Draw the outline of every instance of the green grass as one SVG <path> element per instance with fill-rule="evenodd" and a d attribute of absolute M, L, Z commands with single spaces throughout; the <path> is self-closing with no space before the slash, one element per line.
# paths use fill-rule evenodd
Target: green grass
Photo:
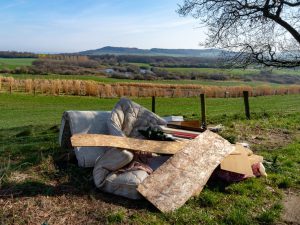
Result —
<path fill-rule="evenodd" d="M 1 194 L 6 190 L 13 193 L 21 193 L 21 197 L 5 198 L 0 204 L 6 210 L 0 211 L 0 223 L 7 224 L 27 222 L 36 215 L 33 206 L 37 205 L 42 212 L 45 203 L 41 196 L 46 196 L 53 201 L 65 195 L 72 199 L 73 203 L 66 207 L 62 201 L 55 205 L 55 212 L 52 216 L 56 218 L 73 215 L 75 205 L 79 206 L 76 212 L 81 215 L 80 219 L 92 224 L 190 224 L 273 224 L 279 222 L 282 210 L 282 198 L 285 190 L 290 189 L 299 192 L 300 188 L 300 95 L 262 97 L 250 98 L 252 120 L 246 120 L 244 115 L 242 99 L 207 99 L 207 116 L 210 124 L 223 123 L 226 128 L 221 134 L 228 139 L 233 138 L 238 141 L 246 140 L 252 143 L 253 150 L 264 156 L 267 161 L 266 165 L 268 178 L 261 178 L 249 179 L 238 183 L 228 184 L 218 181 L 210 181 L 198 197 L 192 198 L 182 207 L 173 213 L 163 214 L 154 209 L 147 201 L 133 201 L 101 193 L 95 190 L 91 177 L 92 170 L 79 168 L 75 164 L 63 163 L 60 159 L 66 150 L 60 149 L 57 143 L 59 125 L 62 113 L 66 110 L 111 110 L 117 99 L 102 99 L 89 97 L 61 96 L 35 96 L 23 94 L 0 94 L 0 180 Z M 162 116 L 169 115 L 183 115 L 187 118 L 192 119 L 199 118 L 199 99 L 195 98 L 157 98 L 157 113 Z M 151 98 L 142 98 L 133 100 L 148 108 L 151 108 Z M 79 207 L 86 201 L 91 207 Z M 23 179 L 19 178 L 23 173 L 29 177 Z M 22 214 L 25 206 L 27 214 Z M 26 200 L 31 202 L 22 204 Z"/>
<path fill-rule="evenodd" d="M 208 68 L 179 68 L 173 67 L 175 68 L 169 67 L 158 67 L 156 68 L 164 69 L 170 72 L 189 73 L 194 72 L 202 74 L 219 74 L 230 75 L 236 77 L 248 75 L 256 75 L 260 74 L 261 69 L 255 69 L 251 68 L 243 69 L 228 69 Z M 279 75 L 293 75 L 300 76 L 300 70 L 292 69 L 274 69 L 273 68 L 272 73 Z M 129 64 L 135 65 L 141 67 L 141 66 L 151 68 L 150 64 L 144 63 L 131 63 Z"/>
<path fill-rule="evenodd" d="M 129 64 L 141 67 L 144 67 L 150 69 L 151 68 L 150 64 L 144 63 L 129 63 Z"/>
<path fill-rule="evenodd" d="M 195 72 L 205 74 L 219 74 L 230 75 L 235 77 L 249 75 L 259 75 L 261 70 L 259 69 L 227 69 L 209 68 L 163 68 L 170 72 L 174 72 L 187 73 Z M 280 75 L 293 75 L 300 76 L 300 70 L 279 69 L 274 69 L 271 71 L 275 74 Z"/>
<path fill-rule="evenodd" d="M 63 96 L 42 96 L 44 95 L 35 96 L 23 94 L 0 94 L 0 101 L 1 114 L 0 121 L 0 128 L 6 128 L 17 127 L 20 125 L 25 126 L 39 124 L 50 125 L 59 124 L 62 113 L 66 110 L 111 110 L 113 106 L 119 99 L 102 99 L 91 97 Z M 262 116 L 266 117 L 275 113 L 280 114 L 295 113 L 300 111 L 300 95 L 286 96 L 271 96 L 250 98 L 251 113 L 254 118 L 258 118 Z M 219 123 L 233 119 L 240 119 L 244 118 L 243 98 L 219 99 L 213 99 L 209 98 L 207 101 L 207 116 L 209 121 Z M 187 118 L 200 118 L 199 102 L 199 98 L 157 98 L 156 103 L 156 110 L 159 115 L 166 116 L 171 114 L 176 115 L 182 115 Z M 141 98 L 139 99 L 134 99 L 136 102 L 150 109 L 151 107 L 151 98 Z"/>
<path fill-rule="evenodd" d="M 254 69 L 245 69 L 247 70 L 239 69 L 226 69 L 208 68 L 169 68 L 165 67 L 167 68 L 162 68 L 165 69 L 171 72 L 179 72 L 181 73 L 194 72 L 206 74 L 220 74 L 244 76 L 245 75 L 250 74 L 254 75 L 259 74 L 260 70 Z"/>
<path fill-rule="evenodd" d="M 31 63 L 37 59 L 31 58 L 0 58 L 0 69 L 14 69 L 18 67 L 25 66 L 29 66 L 33 64 Z"/>

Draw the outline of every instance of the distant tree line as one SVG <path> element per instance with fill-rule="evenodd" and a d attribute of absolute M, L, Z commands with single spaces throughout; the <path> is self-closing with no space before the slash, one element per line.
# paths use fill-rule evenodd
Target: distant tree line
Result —
<path fill-rule="evenodd" d="M 107 64 L 112 65 L 126 63 L 145 63 L 155 67 L 179 67 L 188 68 L 192 67 L 197 68 L 218 68 L 222 67 L 223 63 L 221 59 L 216 57 L 217 58 L 203 57 L 182 57 L 160 56 L 153 56 L 131 55 L 100 55 L 98 56 L 89 56 L 90 58 L 98 61 L 103 64 Z"/>
<path fill-rule="evenodd" d="M 0 58 L 38 58 L 38 54 L 28 52 L 24 52 L 8 51 L 0 51 Z"/>
<path fill-rule="evenodd" d="M 39 54 L 39 58 L 42 59 L 49 59 L 58 60 L 62 60 L 70 62 L 84 62 L 89 61 L 89 60 L 88 56 L 81 55 L 75 54 Z"/>

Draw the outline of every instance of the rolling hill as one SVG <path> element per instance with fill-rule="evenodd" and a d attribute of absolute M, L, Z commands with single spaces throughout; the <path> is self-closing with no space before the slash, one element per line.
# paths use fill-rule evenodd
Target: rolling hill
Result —
<path fill-rule="evenodd" d="M 224 50 L 216 49 L 163 49 L 159 48 L 145 49 L 134 48 L 122 47 L 115 47 L 108 46 L 94 50 L 90 50 L 79 52 L 79 54 L 84 55 L 102 55 L 106 54 L 119 55 L 136 55 L 157 56 L 164 56 L 185 57 L 200 57 L 213 58 L 221 56 L 224 53 L 229 53 Z"/>

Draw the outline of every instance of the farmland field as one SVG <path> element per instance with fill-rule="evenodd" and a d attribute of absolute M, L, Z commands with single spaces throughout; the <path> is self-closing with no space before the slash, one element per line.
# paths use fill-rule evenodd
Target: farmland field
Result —
<path fill-rule="evenodd" d="M 75 224 L 116 224 L 120 223 L 133 224 L 271 224 L 284 222 L 280 215 L 283 211 L 283 200 L 287 192 L 297 194 L 300 189 L 300 103 L 300 95 L 273 96 L 250 98 L 252 120 L 246 120 L 243 111 L 243 102 L 242 98 L 228 99 L 207 99 L 207 115 L 209 124 L 224 124 L 226 129 L 220 134 L 232 142 L 239 141 L 247 141 L 257 153 L 263 155 L 268 162 L 267 167 L 268 178 L 252 178 L 238 183 L 228 184 L 210 181 L 200 196 L 192 199 L 176 212 L 165 215 L 159 212 L 145 200 L 135 201 L 103 193 L 95 189 L 92 181 L 91 170 L 79 168 L 74 163 L 67 161 L 62 157 L 67 151 L 58 147 L 57 143 L 59 126 L 62 113 L 66 110 L 110 110 L 119 99 L 101 99 L 92 97 L 58 96 L 34 96 L 27 94 L 2 94 L 0 96 L 0 197 L 0 224 L 63 224 L 62 218 L 68 218 L 68 223 Z M 187 119 L 194 119 L 199 118 L 199 98 L 157 98 L 157 113 L 162 116 L 169 115 L 182 115 Z M 150 98 L 132 99 L 145 107 L 150 108 L 151 102 Z"/>
<path fill-rule="evenodd" d="M 29 66 L 33 64 L 31 63 L 37 59 L 31 58 L 0 58 L 0 69 L 14 69 L 18 67 L 25 66 Z"/>
<path fill-rule="evenodd" d="M 167 70 L 167 71 L 176 72 L 194 72 L 210 74 L 224 74 L 238 76 L 253 75 L 257 75 L 261 72 L 260 71 L 259 69 L 225 69 L 207 68 L 163 68 Z M 271 72 L 274 72 L 274 74 L 281 75 L 287 75 L 287 74 L 291 75 L 300 76 L 300 70 L 295 70 L 279 69 L 275 69 Z"/>
<path fill-rule="evenodd" d="M 176 72 L 187 73 L 194 72 L 208 74 L 224 74 L 238 76 L 253 75 L 257 75 L 260 73 L 261 69 L 250 69 L 252 68 L 244 69 L 229 69 L 209 68 L 181 68 L 173 67 L 175 68 L 169 67 L 156 67 L 159 68 L 164 69 L 170 72 Z M 298 69 L 273 69 L 269 71 L 271 71 L 275 74 L 280 75 L 293 75 L 300 76 L 300 70 Z M 140 67 L 151 67 L 150 64 L 142 63 L 129 63 Z"/>
<path fill-rule="evenodd" d="M 277 86 L 284 84 L 286 85 L 291 84 L 299 84 L 300 70 L 284 69 L 274 69 L 267 72 L 267 75 L 261 75 L 261 69 L 228 69 L 206 68 L 178 68 L 154 67 L 154 68 L 172 73 L 175 79 L 164 79 L 160 78 L 157 80 L 119 79 L 106 77 L 104 74 L 100 75 L 66 75 L 56 74 L 42 75 L 20 74 L 13 74 L 5 73 L 0 75 L 5 77 L 10 76 L 14 77 L 16 79 L 65 79 L 72 80 L 76 79 L 81 80 L 91 80 L 106 83 L 131 82 L 156 83 L 163 84 L 194 84 L 205 85 L 228 86 L 251 86 L 253 87 L 262 85 Z M 12 70 L 22 66 L 30 66 L 35 59 L 31 58 L 0 58 L 0 69 L 10 69 Z M 150 64 L 142 63 L 128 63 L 140 67 L 144 67 L 151 68 Z M 197 74 L 198 78 L 194 80 L 190 80 L 190 76 L 194 73 Z M 289 80 L 285 80 L 284 75 L 288 75 L 295 78 L 289 78 Z M 218 80 L 218 76 L 225 76 L 224 79 Z M 269 74 L 274 75 L 275 77 L 269 77 Z M 277 75 L 282 78 L 276 78 Z M 208 79 L 204 77 L 208 75 Z M 111 66 L 104 66 L 109 68 Z M 180 80 L 178 77 L 180 75 Z M 103 65 L 102 66 L 103 71 Z"/>

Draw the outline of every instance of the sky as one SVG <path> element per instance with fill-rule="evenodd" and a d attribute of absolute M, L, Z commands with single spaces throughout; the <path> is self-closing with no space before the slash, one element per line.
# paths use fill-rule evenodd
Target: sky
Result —
<path fill-rule="evenodd" d="M 126 47 L 136 47 L 145 49 L 154 48 L 181 48 L 200 49 L 199 43 L 205 39 L 205 29 L 199 25 L 198 21 L 191 17 L 182 17 L 175 11 L 184 0 L 0 0 L 0 50 L 39 52 L 49 53 L 72 52 L 101 48 L 105 46 Z"/>

